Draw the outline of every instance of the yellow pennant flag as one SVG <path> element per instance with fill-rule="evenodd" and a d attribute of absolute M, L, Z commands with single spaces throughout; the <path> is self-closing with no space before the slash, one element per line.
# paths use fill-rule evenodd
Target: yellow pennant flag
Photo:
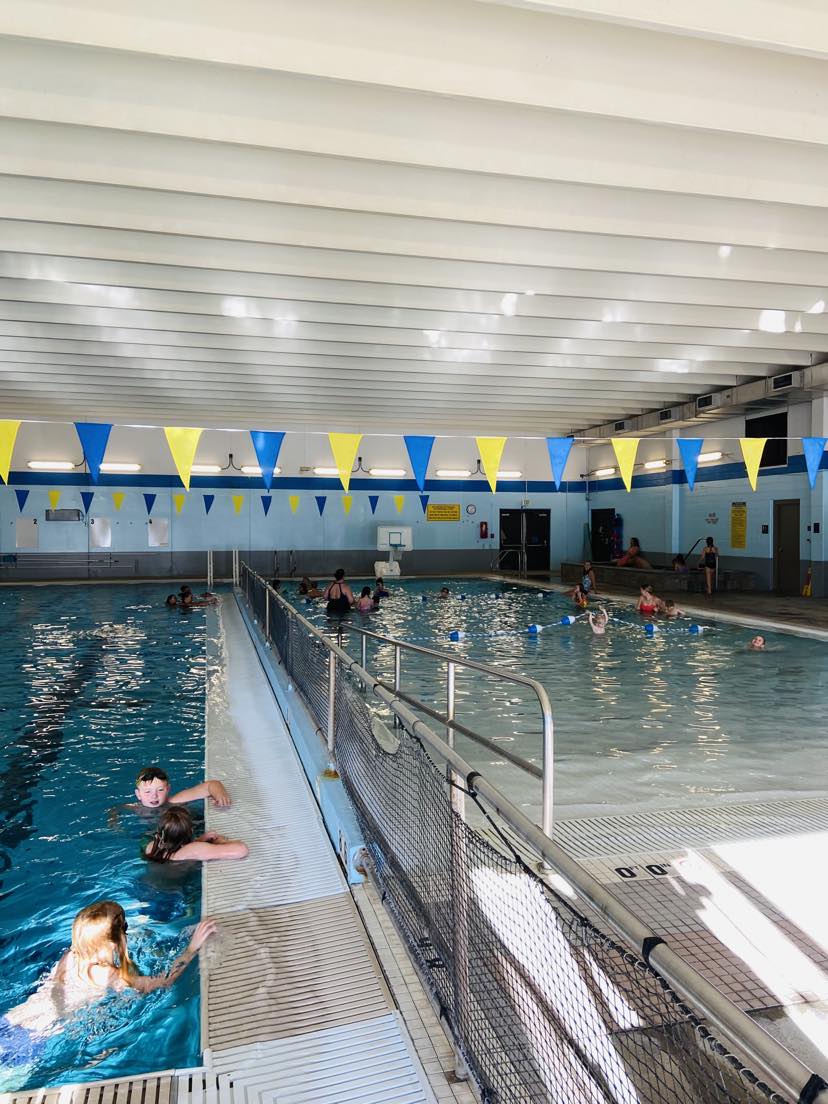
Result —
<path fill-rule="evenodd" d="M 328 433 L 329 440 L 334 459 L 344 490 L 348 491 L 354 461 L 362 438 L 362 434 Z"/>
<path fill-rule="evenodd" d="M 232 495 L 232 501 L 235 514 L 240 514 L 244 501 L 244 495 Z"/>
<path fill-rule="evenodd" d="M 180 514 L 183 508 L 185 502 L 186 496 L 184 493 L 175 493 L 173 498 L 176 514 Z"/>
<path fill-rule="evenodd" d="M 123 504 L 125 497 L 125 492 L 113 492 L 112 497 L 114 507 L 117 513 L 119 512 Z"/>
<path fill-rule="evenodd" d="M 635 461 L 640 439 L 632 438 L 618 438 L 612 437 L 611 441 L 625 487 L 630 492 Z"/>
<path fill-rule="evenodd" d="M 752 490 L 756 490 L 758 473 L 763 451 L 768 438 L 741 438 L 740 444 L 749 480 Z"/>
<path fill-rule="evenodd" d="M 17 434 L 21 423 L 20 420 L 0 420 L 0 476 L 7 485 L 12 457 Z"/>
<path fill-rule="evenodd" d="M 61 491 L 57 490 L 49 490 L 48 495 L 50 506 L 53 510 L 57 508 L 61 497 Z"/>
<path fill-rule="evenodd" d="M 402 512 L 404 504 L 404 495 L 395 495 L 393 499 L 397 512 L 400 513 Z"/>
<path fill-rule="evenodd" d="M 189 491 L 191 471 L 199 440 L 203 430 L 199 428 L 175 427 L 163 427 L 170 451 L 180 478 L 185 488 Z"/>
<path fill-rule="evenodd" d="M 346 516 L 350 514 L 353 500 L 351 495 L 344 495 L 342 499 L 343 506 L 344 512 Z"/>
<path fill-rule="evenodd" d="M 483 467 L 492 492 L 496 491 L 497 474 L 507 437 L 476 437 L 476 441 Z"/>
<path fill-rule="evenodd" d="M 300 500 L 300 496 L 296 495 L 289 495 L 289 503 L 290 509 L 292 514 L 296 514 Z"/>

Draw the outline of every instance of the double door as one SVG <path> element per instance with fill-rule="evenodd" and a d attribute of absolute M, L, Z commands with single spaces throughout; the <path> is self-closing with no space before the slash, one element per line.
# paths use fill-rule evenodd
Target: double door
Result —
<path fill-rule="evenodd" d="M 550 567 L 550 511 L 541 509 L 500 509 L 500 553 L 499 564 L 502 570 L 520 573 L 533 572 L 548 572 Z"/>

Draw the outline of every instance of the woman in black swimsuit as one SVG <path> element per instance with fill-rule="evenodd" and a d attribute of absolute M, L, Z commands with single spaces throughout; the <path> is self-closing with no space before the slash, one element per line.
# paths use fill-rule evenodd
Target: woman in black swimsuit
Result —
<path fill-rule="evenodd" d="M 322 596 L 327 602 L 326 611 L 328 615 L 341 616 L 350 611 L 354 601 L 354 596 L 348 584 L 344 582 L 345 572 L 341 568 L 336 570 L 333 581 L 329 583 Z"/>
<path fill-rule="evenodd" d="M 717 562 L 719 551 L 715 545 L 712 537 L 708 536 L 706 539 L 706 545 L 702 552 L 700 559 L 700 566 L 704 567 L 706 584 L 706 592 L 707 596 L 712 596 L 716 573 Z"/>

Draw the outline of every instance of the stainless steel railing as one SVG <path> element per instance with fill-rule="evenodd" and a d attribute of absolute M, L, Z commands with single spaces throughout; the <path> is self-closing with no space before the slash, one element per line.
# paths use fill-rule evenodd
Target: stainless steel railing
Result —
<path fill-rule="evenodd" d="M 448 745 L 454 748 L 454 733 L 458 732 L 541 781 L 542 828 L 546 835 L 552 837 L 554 818 L 554 723 L 551 703 L 545 687 L 535 679 L 503 668 L 450 654 L 431 648 L 390 637 L 353 625 L 347 625 L 347 632 L 359 635 L 361 643 L 361 667 L 368 670 L 368 642 L 372 641 L 394 648 L 394 685 L 378 680 L 385 689 L 392 690 L 398 698 L 445 726 Z M 530 689 L 537 698 L 542 726 L 542 768 L 462 724 L 456 718 L 456 674 L 458 667 L 476 671 L 498 681 L 519 685 Z M 402 655 L 407 652 L 420 655 L 446 666 L 445 713 L 437 710 L 401 689 Z M 343 629 L 340 625 L 337 642 L 341 648 Z"/>
<path fill-rule="evenodd" d="M 641 921 L 606 888 L 571 857 L 419 717 L 415 715 L 399 694 L 379 681 L 334 641 L 326 636 L 243 562 L 241 566 L 241 590 L 251 610 L 251 588 L 262 587 L 265 594 L 265 616 L 269 627 L 271 602 L 279 604 L 287 615 L 328 649 L 328 710 L 326 740 L 330 759 L 335 760 L 336 659 L 340 660 L 356 679 L 391 711 L 403 729 L 427 748 L 455 779 L 468 781 L 493 814 L 542 858 L 546 871 L 560 875 L 585 904 L 598 913 L 618 936 L 668 982 L 669 986 L 733 1046 L 734 1052 L 779 1091 L 792 1100 L 814 1104 L 828 1104 L 828 1087 L 823 1079 L 792 1054 L 670 948 L 666 941 Z M 456 810 L 463 816 L 462 804 Z"/>

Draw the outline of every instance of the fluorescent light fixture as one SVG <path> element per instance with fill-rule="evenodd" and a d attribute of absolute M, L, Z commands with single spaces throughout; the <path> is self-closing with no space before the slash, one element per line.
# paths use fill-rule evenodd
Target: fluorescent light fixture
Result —
<path fill-rule="evenodd" d="M 808 310 L 807 313 L 812 314 L 819 314 L 824 312 L 826 305 L 824 300 L 820 299 L 813 304 Z"/>
<path fill-rule="evenodd" d="M 463 469 L 437 469 L 436 474 L 438 478 L 466 478 L 471 475 L 471 471 Z"/>
<path fill-rule="evenodd" d="M 328 476 L 339 476 L 339 469 L 335 467 L 321 467 L 313 467 L 314 474 Z"/>
<path fill-rule="evenodd" d="M 388 468 L 372 468 L 368 470 L 372 476 L 391 477 L 402 477 L 406 475 L 406 469 Z"/>
<path fill-rule="evenodd" d="M 702 463 L 713 462 L 722 458 L 722 451 L 712 451 L 714 452 L 700 453 L 698 457 L 698 462 Z"/>
<path fill-rule="evenodd" d="M 666 467 L 666 459 L 659 459 L 645 462 L 644 467 L 647 470 L 654 470 Z"/>
<path fill-rule="evenodd" d="M 606 477 L 614 475 L 616 472 L 616 467 L 609 467 L 596 470 L 593 474 L 597 477 Z"/>
<path fill-rule="evenodd" d="M 499 470 L 497 473 L 497 478 L 506 480 L 511 479 L 520 479 L 522 475 L 522 471 L 512 470 Z"/>
<path fill-rule="evenodd" d="M 509 316 L 515 315 L 517 308 L 517 302 L 518 296 L 514 293 L 506 293 L 501 300 L 501 309 L 503 314 Z"/>
<path fill-rule="evenodd" d="M 769 309 L 760 311 L 758 326 L 759 330 L 770 333 L 784 333 L 786 330 L 786 312 L 781 310 Z"/>
<path fill-rule="evenodd" d="M 732 246 L 728 244 L 724 244 L 719 246 L 717 251 L 719 257 L 723 259 L 727 259 L 731 255 L 732 251 Z"/>
<path fill-rule="evenodd" d="M 100 471 L 107 473 L 133 473 L 141 470 L 141 465 L 133 462 L 105 462 L 100 465 Z"/>
<path fill-rule="evenodd" d="M 246 475 L 260 476 L 262 474 L 261 467 L 254 465 L 243 465 L 241 469 L 242 473 Z M 282 469 L 278 467 L 274 467 L 274 475 L 280 474 Z"/>
<path fill-rule="evenodd" d="M 191 468 L 191 474 L 217 474 L 221 472 L 222 468 L 217 464 L 193 464 Z"/>
<path fill-rule="evenodd" d="M 72 461 L 52 460 L 33 460 L 28 462 L 27 466 L 32 470 L 47 471 L 73 471 L 76 465 Z"/>

